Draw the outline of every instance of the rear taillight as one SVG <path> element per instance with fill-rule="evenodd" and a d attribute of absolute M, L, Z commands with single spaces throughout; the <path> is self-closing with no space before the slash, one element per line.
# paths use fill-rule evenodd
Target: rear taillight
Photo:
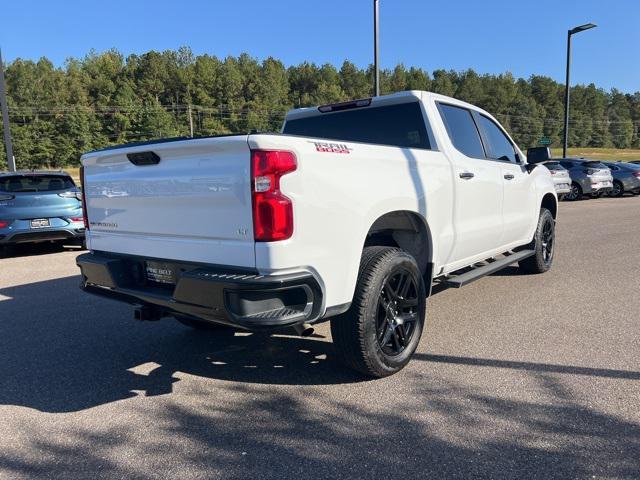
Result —
<path fill-rule="evenodd" d="M 86 193 L 86 187 L 85 170 L 84 166 L 80 166 L 80 176 L 82 185 L 81 186 L 81 196 L 82 208 L 83 218 L 85 229 L 89 230 L 89 223 L 87 214 Z"/>
<path fill-rule="evenodd" d="M 260 242 L 266 242 L 284 240 L 290 238 L 293 233 L 293 210 L 292 201 L 280 192 L 280 177 L 297 169 L 297 163 L 295 155 L 291 152 L 285 151 L 252 150 L 251 154 L 254 239 Z"/>
<path fill-rule="evenodd" d="M 636 171 L 638 172 L 633 172 L 632 175 L 637 178 L 640 178 L 640 171 Z"/>
<path fill-rule="evenodd" d="M 74 223 L 80 222 L 84 222 L 84 217 L 72 217 L 71 216 L 70 221 Z"/>
<path fill-rule="evenodd" d="M 0 228 L 6 228 L 9 224 L 9 222 L 7 221 L 0 220 Z"/>

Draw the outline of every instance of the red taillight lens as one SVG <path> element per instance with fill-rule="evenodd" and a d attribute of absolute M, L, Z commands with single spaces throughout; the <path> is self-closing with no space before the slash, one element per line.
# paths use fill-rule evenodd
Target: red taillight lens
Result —
<path fill-rule="evenodd" d="M 84 217 L 71 217 L 70 220 L 75 223 L 76 222 L 84 222 Z"/>
<path fill-rule="evenodd" d="M 293 208 L 291 200 L 280 192 L 280 179 L 283 175 L 295 171 L 297 167 L 296 157 L 292 152 L 282 151 L 251 150 L 254 237 L 255 241 L 266 242 L 289 239 L 293 233 Z"/>
<path fill-rule="evenodd" d="M 633 176 L 637 178 L 640 178 L 640 171 L 636 172 L 633 172 Z"/>
<path fill-rule="evenodd" d="M 87 214 L 86 197 L 86 186 L 85 171 L 84 166 L 80 166 L 80 174 L 82 186 L 81 185 L 82 201 L 82 208 L 83 218 L 85 229 L 89 230 L 89 223 Z"/>
<path fill-rule="evenodd" d="M 7 221 L 0 220 L 0 228 L 6 228 L 9 224 L 9 222 Z"/>

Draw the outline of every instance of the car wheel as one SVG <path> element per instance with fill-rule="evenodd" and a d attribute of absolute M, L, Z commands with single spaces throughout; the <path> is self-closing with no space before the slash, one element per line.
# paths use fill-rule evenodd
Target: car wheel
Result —
<path fill-rule="evenodd" d="M 0 258 L 7 258 L 13 255 L 14 251 L 13 245 L 7 244 L 8 245 L 4 245 L 0 246 Z"/>
<path fill-rule="evenodd" d="M 534 255 L 523 260 L 518 263 L 520 270 L 525 273 L 532 274 L 537 274 L 547 272 L 551 267 L 553 262 L 555 250 L 555 221 L 550 211 L 544 208 L 540 210 L 540 215 L 532 247 L 536 251 Z"/>
<path fill-rule="evenodd" d="M 567 200 L 574 201 L 578 200 L 582 197 L 583 193 L 581 187 L 576 183 L 572 183 L 571 186 L 570 192 L 566 194 L 564 198 Z"/>
<path fill-rule="evenodd" d="M 609 192 L 609 196 L 614 197 L 621 197 L 624 193 L 624 187 L 622 183 L 617 180 L 613 182 L 613 186 L 611 191 Z"/>
<path fill-rule="evenodd" d="M 232 331 L 233 329 L 228 326 L 190 318 L 190 317 L 175 315 L 175 319 L 180 323 L 191 328 L 196 330 L 207 331 Z"/>
<path fill-rule="evenodd" d="M 640 195 L 640 189 L 632 191 L 632 194 L 636 196 L 639 195 Z"/>
<path fill-rule="evenodd" d="M 346 313 L 331 319 L 332 338 L 338 354 L 346 365 L 368 376 L 380 378 L 396 373 L 409 362 L 419 343 L 425 320 L 426 296 L 424 282 L 414 257 L 397 248 L 375 246 L 365 248 L 362 256 L 356 289 L 351 307 Z"/>

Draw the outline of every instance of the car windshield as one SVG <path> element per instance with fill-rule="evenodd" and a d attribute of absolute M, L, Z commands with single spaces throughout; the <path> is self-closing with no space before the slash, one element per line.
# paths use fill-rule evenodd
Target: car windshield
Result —
<path fill-rule="evenodd" d="M 0 191 L 16 193 L 35 192 L 44 192 L 74 189 L 75 185 L 71 177 L 64 175 L 34 174 L 32 175 L 22 175 L 6 176 L 0 177 Z"/>

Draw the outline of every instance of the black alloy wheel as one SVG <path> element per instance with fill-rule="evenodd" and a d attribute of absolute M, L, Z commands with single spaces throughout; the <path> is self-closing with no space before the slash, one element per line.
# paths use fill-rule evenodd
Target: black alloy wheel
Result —
<path fill-rule="evenodd" d="M 550 267 L 553 259 L 554 251 L 554 222 L 553 218 L 546 218 L 543 226 L 541 238 L 541 244 L 542 258 L 546 266 Z"/>
<path fill-rule="evenodd" d="M 616 181 L 613 182 L 613 186 L 611 191 L 609 192 L 609 196 L 614 197 L 619 197 L 623 195 L 624 193 L 624 188 L 621 182 L 620 182 L 616 180 Z"/>
<path fill-rule="evenodd" d="M 376 317 L 376 335 L 379 346 L 385 354 L 392 357 L 401 354 L 411 343 L 418 317 L 416 310 L 418 303 L 418 287 L 411 273 L 401 267 L 397 267 L 386 278 L 379 296 L 378 307 Z"/>
<path fill-rule="evenodd" d="M 582 190 L 580 187 L 577 183 L 572 183 L 571 185 L 570 192 L 564 195 L 565 200 L 575 201 L 581 198 L 583 193 L 582 194 Z"/>

